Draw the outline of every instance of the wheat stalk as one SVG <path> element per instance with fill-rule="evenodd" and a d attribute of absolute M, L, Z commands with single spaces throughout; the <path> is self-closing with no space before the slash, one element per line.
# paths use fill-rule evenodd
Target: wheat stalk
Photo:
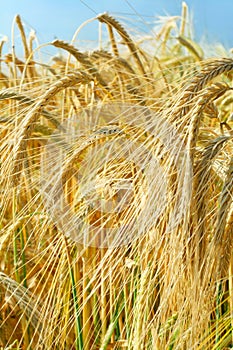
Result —
<path fill-rule="evenodd" d="M 9 293 L 10 290 L 11 295 L 9 296 L 15 299 L 21 310 L 27 317 L 30 323 L 38 334 L 42 331 L 41 314 L 39 302 L 31 292 L 23 286 L 19 284 L 11 278 L 4 273 L 0 271 L 0 282 Z"/>
<path fill-rule="evenodd" d="M 62 48 L 67 51 L 72 55 L 87 69 L 89 74 L 96 78 L 99 84 L 106 88 L 107 88 L 107 84 L 101 76 L 97 69 L 94 67 L 85 54 L 78 51 L 75 47 L 70 44 L 60 40 L 56 40 L 52 42 L 52 45 L 56 47 Z"/>
<path fill-rule="evenodd" d="M 221 244 L 221 255 L 219 263 L 219 270 L 220 278 L 225 278 L 229 272 L 230 275 L 229 278 L 230 279 L 232 278 L 232 274 L 229 270 L 230 263 L 232 258 L 232 253 L 233 243 L 232 239 L 233 229 L 233 210 L 231 209 L 229 213 L 228 218 L 226 222 L 224 235 Z"/>
<path fill-rule="evenodd" d="M 22 167 L 22 161 L 25 154 L 24 152 L 26 149 L 27 143 L 27 139 L 29 138 L 32 131 L 34 127 L 34 123 L 44 107 L 52 97 L 62 90 L 73 86 L 78 84 L 82 82 L 85 84 L 90 82 L 93 78 L 82 71 L 77 73 L 73 73 L 63 77 L 52 85 L 42 96 L 40 99 L 26 115 L 24 119 L 21 124 L 19 133 L 17 136 L 17 142 L 14 148 L 13 152 L 15 157 L 13 171 L 12 170 L 13 181 L 17 182 L 17 175 L 20 171 Z"/>
<path fill-rule="evenodd" d="M 24 29 L 21 19 L 22 18 L 18 15 L 16 15 L 15 21 L 18 26 L 21 36 L 24 49 L 25 57 L 26 62 L 28 60 L 30 56 L 30 52 L 28 46 Z M 28 67 L 30 79 L 31 77 L 32 79 L 36 76 L 35 67 L 34 68 L 33 62 L 30 62 Z"/>
<path fill-rule="evenodd" d="M 121 36 L 124 42 L 129 48 L 135 59 L 137 65 L 142 75 L 145 75 L 145 71 L 142 63 L 139 57 L 137 52 L 138 52 L 137 48 L 135 45 L 135 44 L 126 31 L 122 26 L 117 20 L 110 16 L 106 13 L 103 14 L 98 16 L 97 19 L 101 22 L 105 23 L 109 26 L 110 24 L 114 29 L 118 30 L 117 31 Z"/>
<path fill-rule="evenodd" d="M 193 160 L 195 153 L 195 149 L 198 137 L 201 118 L 204 111 L 211 101 L 217 99 L 231 89 L 228 84 L 224 83 L 217 83 L 207 87 L 207 88 L 205 92 L 204 90 L 200 97 L 197 101 L 197 105 L 193 108 L 191 109 L 190 114 L 192 115 L 191 117 L 189 133 L 188 142 L 187 142 L 190 155 L 191 159 Z"/>
<path fill-rule="evenodd" d="M 231 253 L 232 241 L 231 235 L 232 229 L 232 206 L 233 200 L 232 202 L 233 184 L 233 158 L 231 158 L 227 172 L 226 177 L 219 200 L 220 203 L 214 236 L 214 244 L 216 248 L 220 253 L 220 259 L 218 263 L 221 276 L 223 271 L 224 272 L 228 270 Z"/>
<path fill-rule="evenodd" d="M 4 90 L 0 91 L 0 100 L 12 99 L 18 101 L 22 102 L 21 107 L 24 103 L 30 105 L 36 104 L 35 103 L 35 101 L 29 97 L 18 93 L 14 91 L 12 91 L 8 89 L 9 90 Z M 44 110 L 41 110 L 41 114 L 53 124 L 57 129 L 62 130 L 62 127 L 60 123 L 55 116 L 54 116 L 50 113 Z M 8 121 L 10 121 L 9 118 Z"/>
<path fill-rule="evenodd" d="M 175 121 L 181 120 L 193 107 L 194 102 L 199 92 L 212 80 L 221 74 L 230 72 L 233 68 L 233 60 L 229 58 L 223 58 L 219 59 L 214 59 L 203 62 L 202 67 L 200 72 L 195 75 L 190 84 L 185 88 L 180 97 L 178 102 L 175 106 L 175 110 L 172 116 L 172 120 L 177 120 Z"/>

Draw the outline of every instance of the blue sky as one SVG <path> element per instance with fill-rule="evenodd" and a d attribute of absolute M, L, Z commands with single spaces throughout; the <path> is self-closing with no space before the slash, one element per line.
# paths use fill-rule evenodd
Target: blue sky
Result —
<path fill-rule="evenodd" d="M 139 27 L 148 32 L 150 28 L 144 23 L 148 22 L 152 23 L 156 16 L 169 14 L 170 15 L 180 15 L 182 0 L 94 0 L 65 0 L 61 1 L 57 0 L 10 0 L 6 1 L 0 0 L 2 3 L 0 15 L 0 36 L 4 35 L 11 36 L 11 32 L 12 20 L 16 14 L 20 14 L 25 25 L 28 31 L 32 28 L 36 30 L 36 33 L 40 43 L 51 41 L 56 37 L 60 39 L 69 41 L 74 33 L 81 23 L 99 13 L 108 12 L 118 17 L 131 16 L 133 27 Z M 195 34 L 198 40 L 205 36 L 210 43 L 219 42 L 223 43 L 228 48 L 233 47 L 233 0 L 187 0 L 186 2 L 193 14 Z M 98 40 L 96 28 L 94 25 L 87 25 L 81 32 L 78 38 L 84 41 Z"/>

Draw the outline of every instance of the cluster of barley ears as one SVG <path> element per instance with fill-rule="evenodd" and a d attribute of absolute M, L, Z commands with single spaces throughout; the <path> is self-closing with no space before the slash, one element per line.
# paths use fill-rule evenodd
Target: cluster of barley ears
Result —
<path fill-rule="evenodd" d="M 233 233 L 232 81 L 233 59 L 229 57 L 205 58 L 204 50 L 192 40 L 189 34 L 187 7 L 184 2 L 181 16 L 169 18 L 153 37 L 136 39 L 114 18 L 107 14 L 100 15 L 92 20 L 100 23 L 101 32 L 107 31 L 107 43 L 94 52 L 81 52 L 75 44 L 76 35 L 70 43 L 58 40 L 46 45 L 58 48 L 62 54 L 45 63 L 40 61 L 38 54 L 45 46 L 35 48 L 35 34 L 27 36 L 20 17 L 16 16 L 14 25 L 21 35 L 25 58 L 19 59 L 14 44 L 11 54 L 1 55 L 0 86 L 0 134 L 1 176 L 0 193 L 1 203 L 0 251 L 0 349 L 68 349 L 83 350 L 106 349 L 159 350 L 170 349 L 189 350 L 223 349 L 233 345 L 233 261 L 232 257 Z M 0 47 L 1 54 L 5 44 L 2 40 Z"/>

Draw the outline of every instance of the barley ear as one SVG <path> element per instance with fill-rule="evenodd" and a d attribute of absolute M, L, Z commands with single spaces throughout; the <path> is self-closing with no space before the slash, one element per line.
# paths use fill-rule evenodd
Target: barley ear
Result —
<path fill-rule="evenodd" d="M 94 76 L 97 80 L 103 87 L 107 88 L 107 84 L 101 76 L 97 69 L 96 69 L 90 61 L 86 56 L 86 55 L 82 53 L 72 45 L 63 41 L 59 40 L 56 40 L 52 42 L 52 45 L 56 47 L 61 48 L 67 51 L 73 56 L 77 59 L 76 60 L 80 62 L 83 66 L 83 67 L 87 69 L 89 74 Z"/>
<path fill-rule="evenodd" d="M 109 26 L 110 25 L 119 33 L 122 38 L 124 42 L 129 48 L 129 49 L 133 55 L 137 64 L 138 68 L 143 75 L 145 74 L 145 71 L 142 63 L 140 59 L 138 54 L 138 50 L 135 44 L 127 32 L 123 27 L 117 20 L 110 16 L 106 13 L 103 14 L 98 16 L 97 19 L 101 22 L 105 23 Z"/>
<path fill-rule="evenodd" d="M 12 173 L 12 178 L 14 183 L 18 183 L 18 175 L 22 169 L 22 165 L 28 140 L 33 129 L 37 118 L 40 115 L 43 108 L 54 95 L 67 88 L 82 83 L 86 84 L 93 80 L 93 77 L 88 75 L 88 74 L 80 71 L 80 72 L 69 74 L 63 77 L 59 80 L 54 83 L 42 96 L 36 104 L 29 111 L 26 115 L 19 130 L 17 137 L 17 142 L 13 149 L 14 159 L 14 165 Z"/>

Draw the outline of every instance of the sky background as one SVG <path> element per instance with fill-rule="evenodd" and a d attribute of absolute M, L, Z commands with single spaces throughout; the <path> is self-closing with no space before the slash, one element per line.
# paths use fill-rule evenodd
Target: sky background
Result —
<path fill-rule="evenodd" d="M 118 18 L 126 17 L 131 18 L 132 26 L 148 33 L 153 26 L 153 22 L 160 16 L 181 14 L 181 0 L 94 0 L 65 0 L 61 1 L 57 0 L 0 0 L 1 7 L 0 18 L 0 38 L 4 35 L 11 37 L 11 30 L 13 18 L 16 14 L 20 14 L 28 32 L 33 28 L 36 32 L 39 42 L 44 43 L 58 38 L 63 40 L 70 41 L 76 29 L 85 21 L 95 16 L 100 13 L 108 12 Z M 195 38 L 199 40 L 205 36 L 209 43 L 213 43 L 220 42 L 228 48 L 233 47 L 233 0 L 188 0 L 186 1 L 193 16 L 193 22 L 195 34 Z M 97 23 L 85 26 L 81 31 L 78 37 L 80 41 L 93 42 L 98 40 L 97 31 Z M 16 44 L 19 39 L 19 33 L 15 31 Z"/>

